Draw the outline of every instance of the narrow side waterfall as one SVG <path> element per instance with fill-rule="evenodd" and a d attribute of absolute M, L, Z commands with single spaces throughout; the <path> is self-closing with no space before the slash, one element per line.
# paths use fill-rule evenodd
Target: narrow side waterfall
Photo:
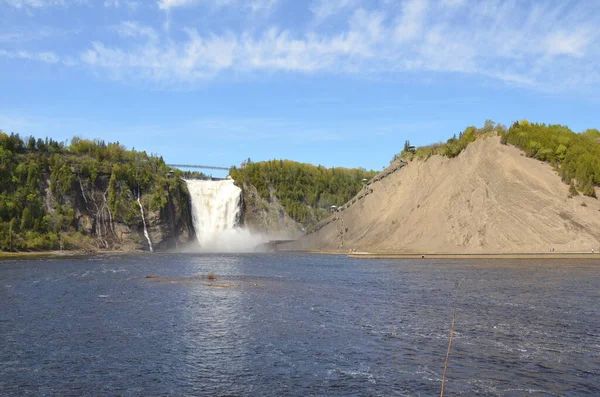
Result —
<path fill-rule="evenodd" d="M 257 245 L 264 241 L 261 236 L 254 235 L 239 226 L 241 211 L 241 189 L 235 185 L 233 180 L 228 179 L 220 181 L 185 180 L 191 199 L 193 223 L 198 243 L 202 251 L 219 252 L 246 252 L 253 251 Z"/>
<path fill-rule="evenodd" d="M 138 202 L 143 223 L 144 230 L 144 234 L 149 245 L 149 248 L 151 252 L 155 252 L 153 250 L 153 246 L 148 232 L 143 208 L 139 192 L 138 191 L 138 195 L 137 202 Z"/>

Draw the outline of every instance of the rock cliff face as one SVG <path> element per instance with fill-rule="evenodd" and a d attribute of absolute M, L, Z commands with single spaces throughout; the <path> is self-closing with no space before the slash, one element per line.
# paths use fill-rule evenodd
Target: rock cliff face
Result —
<path fill-rule="evenodd" d="M 249 184 L 245 184 L 241 186 L 243 194 L 243 202 L 242 223 L 244 227 L 254 233 L 259 233 L 267 235 L 274 239 L 287 239 L 299 237 L 303 233 L 302 226 L 287 215 L 284 209 L 273 192 L 270 192 L 270 200 L 265 200 L 261 198 L 256 188 Z"/>
<path fill-rule="evenodd" d="M 425 161 L 415 160 L 384 178 L 369 184 L 369 194 L 337 213 L 315 232 L 305 236 L 295 243 L 283 246 L 288 249 L 360 250 L 383 251 L 468 253 L 497 252 L 519 252 L 580 251 L 600 250 L 600 200 L 588 197 L 569 195 L 569 188 L 550 165 L 524 156 L 517 148 L 500 144 L 498 137 L 477 140 L 471 144 L 456 158 L 434 156 Z"/>
<path fill-rule="evenodd" d="M 94 185 L 88 180 L 77 181 L 78 187 L 75 195 L 67 196 L 68 206 L 75 209 L 74 216 L 77 224 L 75 236 L 72 240 L 72 249 L 80 249 L 88 251 L 105 250 L 127 251 L 150 250 L 149 245 L 144 235 L 143 224 L 140 211 L 132 211 L 123 219 L 116 219 L 109 209 L 107 194 L 109 181 L 109 175 L 100 175 Z M 145 217 L 148 233 L 155 250 L 161 251 L 180 248 L 197 242 L 193 225 L 189 192 L 185 189 L 170 191 L 166 205 L 160 210 L 151 210 L 147 204 L 150 200 L 149 195 L 141 191 L 141 200 L 144 206 Z M 296 238 L 303 234 L 302 226 L 289 217 L 273 193 L 269 200 L 262 199 L 253 185 L 243 185 L 241 226 L 254 233 L 261 234 L 270 239 L 285 239 Z M 52 214 L 58 206 L 48 187 L 46 193 L 47 211 Z M 138 198 L 126 189 L 122 189 L 119 199 L 125 204 L 134 202 Z"/>
<path fill-rule="evenodd" d="M 109 208 L 107 195 L 109 180 L 109 175 L 99 175 L 95 183 L 80 178 L 76 181 L 78 188 L 74 190 L 75 194 L 63 195 L 62 200 L 67 201 L 68 207 L 74 209 L 75 231 L 68 240 L 71 246 L 64 248 L 80 249 L 88 251 L 105 250 L 130 251 L 151 249 L 144 234 L 142 216 L 140 211 L 130 211 L 123 219 L 115 217 Z M 151 210 L 147 204 L 151 198 L 143 192 L 140 193 L 140 199 L 145 208 L 145 219 L 149 236 L 155 250 L 165 250 L 179 248 L 195 240 L 190 207 L 189 196 L 186 191 L 174 189 L 168 192 L 166 205 L 161 210 Z M 48 186 L 45 190 L 46 211 L 53 216 L 59 206 L 51 192 Z M 136 208 L 131 204 L 137 200 L 133 193 L 128 191 L 118 197 L 119 205 L 126 205 L 130 208 Z"/>

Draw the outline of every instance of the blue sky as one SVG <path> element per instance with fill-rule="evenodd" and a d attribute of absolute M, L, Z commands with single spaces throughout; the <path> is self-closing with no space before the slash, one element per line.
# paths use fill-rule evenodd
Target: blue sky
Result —
<path fill-rule="evenodd" d="M 600 126 L 600 1 L 396 0 L 0 0 L 0 129 L 25 135 L 50 136 L 63 141 L 75 135 L 121 142 L 128 147 L 160 154 L 170 163 L 196 163 L 231 166 L 249 157 L 255 161 L 281 157 L 324 165 L 381 169 L 402 147 L 406 138 L 418 145 L 444 140 L 470 125 L 482 125 L 487 118 L 506 124 L 518 119 L 565 124 L 578 131 Z"/>

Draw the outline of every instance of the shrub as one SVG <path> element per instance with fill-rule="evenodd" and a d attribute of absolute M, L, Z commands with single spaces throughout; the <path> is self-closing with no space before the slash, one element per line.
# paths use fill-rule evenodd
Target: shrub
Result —
<path fill-rule="evenodd" d="M 576 188 L 573 181 L 572 179 L 569 188 L 569 192 L 570 196 L 578 196 L 579 194 L 579 193 Z"/>
<path fill-rule="evenodd" d="M 597 198 L 595 189 L 593 185 L 589 182 L 588 182 L 582 187 L 581 192 L 582 194 L 589 197 Z"/>

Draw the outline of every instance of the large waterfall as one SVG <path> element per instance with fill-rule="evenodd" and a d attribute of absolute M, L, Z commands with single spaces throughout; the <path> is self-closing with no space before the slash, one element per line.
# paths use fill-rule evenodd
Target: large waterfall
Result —
<path fill-rule="evenodd" d="M 222 252 L 239 251 L 252 251 L 263 239 L 259 236 L 255 236 L 238 226 L 241 210 L 241 189 L 235 185 L 233 180 L 227 179 L 220 181 L 186 180 L 191 199 L 193 224 L 200 249 L 204 251 Z"/>

